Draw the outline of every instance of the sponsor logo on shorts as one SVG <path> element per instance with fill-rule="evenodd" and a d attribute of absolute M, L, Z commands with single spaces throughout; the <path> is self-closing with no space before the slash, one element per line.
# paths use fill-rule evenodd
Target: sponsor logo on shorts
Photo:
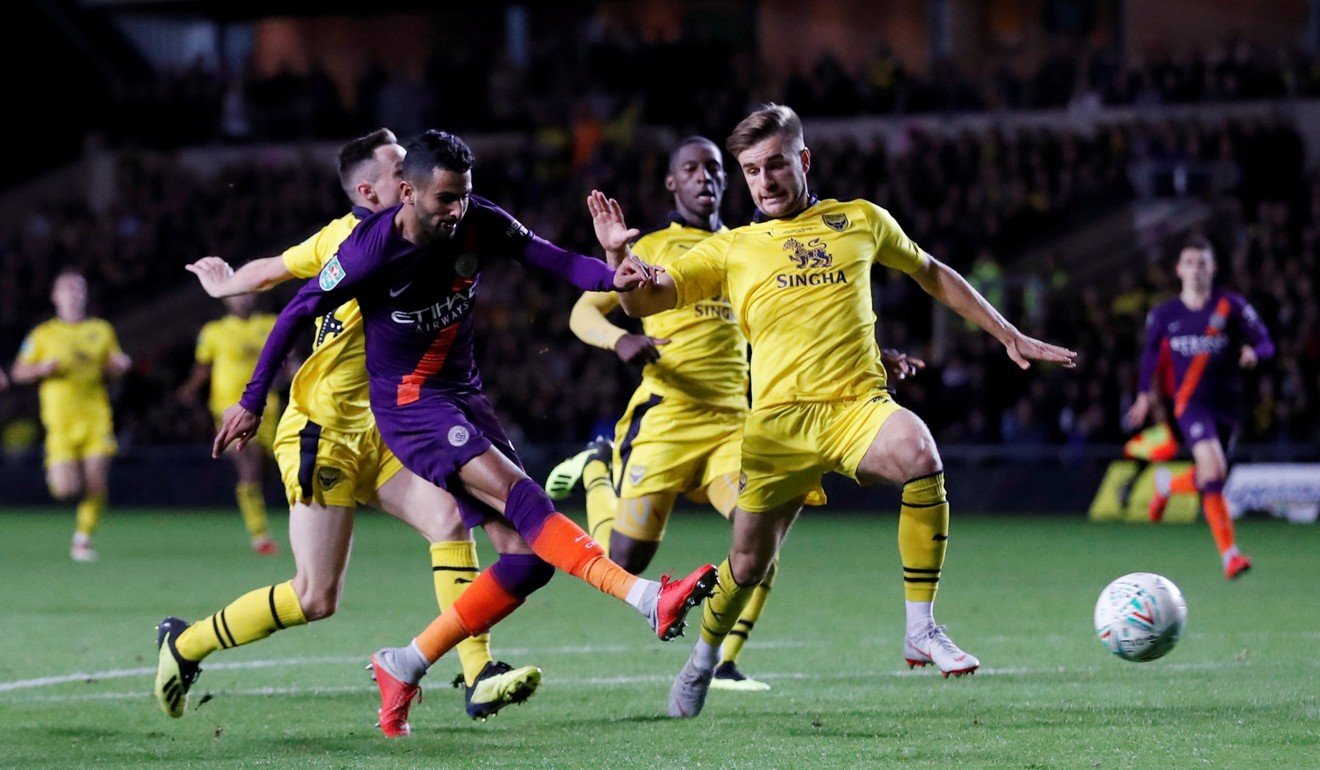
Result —
<path fill-rule="evenodd" d="M 646 469 L 644 466 L 636 465 L 631 465 L 629 468 L 628 475 L 630 482 L 635 485 L 639 483 L 645 477 Z"/>
<path fill-rule="evenodd" d="M 466 444 L 470 438 L 470 432 L 463 426 L 454 426 L 448 432 L 447 437 L 450 444 L 455 447 L 460 447 Z"/>
<path fill-rule="evenodd" d="M 741 493 L 746 488 L 748 480 L 748 475 L 744 472 L 740 472 L 738 482 L 738 488 Z"/>
<path fill-rule="evenodd" d="M 317 469 L 317 479 L 320 486 L 324 490 L 329 490 L 336 486 L 340 480 L 341 476 L 340 470 L 336 468 L 322 466 Z"/>
<path fill-rule="evenodd" d="M 342 281 L 346 274 L 340 263 L 339 257 L 336 255 L 323 267 L 319 275 L 318 284 L 322 291 L 330 291 Z"/>

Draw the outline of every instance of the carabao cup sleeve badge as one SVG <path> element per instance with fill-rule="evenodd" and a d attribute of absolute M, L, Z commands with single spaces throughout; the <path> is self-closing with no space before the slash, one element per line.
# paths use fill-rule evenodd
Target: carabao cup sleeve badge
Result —
<path fill-rule="evenodd" d="M 318 285 L 322 291 L 329 291 L 339 284 L 345 276 L 345 272 L 342 267 L 338 256 L 334 256 L 322 269 L 319 275 Z"/>

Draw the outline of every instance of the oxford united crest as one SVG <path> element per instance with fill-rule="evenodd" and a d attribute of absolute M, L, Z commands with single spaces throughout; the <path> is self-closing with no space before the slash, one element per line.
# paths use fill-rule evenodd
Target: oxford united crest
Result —
<path fill-rule="evenodd" d="M 846 214 L 838 213 L 832 214 L 822 214 L 822 220 L 825 225 L 838 232 L 842 232 L 849 226 L 849 221 Z"/>

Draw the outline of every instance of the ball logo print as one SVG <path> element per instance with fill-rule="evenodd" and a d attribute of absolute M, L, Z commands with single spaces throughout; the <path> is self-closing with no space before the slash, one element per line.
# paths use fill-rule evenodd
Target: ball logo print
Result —
<path fill-rule="evenodd" d="M 1125 660 L 1136 662 L 1147 662 L 1163 657 L 1176 645 L 1187 620 L 1187 607 L 1181 592 L 1173 582 L 1162 576 L 1151 573 L 1130 573 L 1114 580 L 1102 591 L 1095 607 L 1094 625 L 1097 636 L 1111 653 Z"/>

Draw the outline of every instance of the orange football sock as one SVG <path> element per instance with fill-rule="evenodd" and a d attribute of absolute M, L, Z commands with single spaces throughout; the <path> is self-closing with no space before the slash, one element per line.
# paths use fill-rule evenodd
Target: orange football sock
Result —
<path fill-rule="evenodd" d="M 1232 520 L 1221 492 L 1208 492 L 1203 494 L 1202 504 L 1207 522 L 1210 527 L 1218 549 L 1221 555 L 1236 545 Z"/>
<path fill-rule="evenodd" d="M 1196 468 L 1192 467 L 1182 472 L 1172 476 L 1170 483 L 1170 490 L 1171 494 L 1192 494 L 1197 491 L 1194 473 Z"/>
<path fill-rule="evenodd" d="M 548 517 L 536 537 L 530 544 L 535 554 L 548 563 L 584 581 L 606 594 L 624 601 L 638 578 L 607 558 L 602 549 L 585 531 L 561 513 L 555 512 Z"/>
<path fill-rule="evenodd" d="M 451 605 L 415 638 L 416 645 L 428 662 L 433 663 L 468 637 L 484 633 L 522 604 L 524 600 L 509 594 L 488 570 L 479 574 L 476 578 Z"/>

